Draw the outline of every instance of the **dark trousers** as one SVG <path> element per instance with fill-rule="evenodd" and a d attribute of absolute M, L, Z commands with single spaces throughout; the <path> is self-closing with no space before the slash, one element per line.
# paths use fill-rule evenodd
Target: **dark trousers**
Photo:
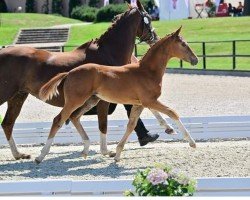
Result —
<path fill-rule="evenodd" d="M 145 134 L 146 136 L 148 132 L 149 132 L 144 125 L 141 119 L 139 118 L 136 126 L 135 129 L 134 129 L 139 139 L 145 137 Z M 131 112 L 132 106 L 133 105 L 124 105 L 125 108 L 127 112 L 128 117 L 129 117 Z"/>
<path fill-rule="evenodd" d="M 136 133 L 138 138 L 140 139 L 146 136 L 149 131 L 146 128 L 143 123 L 141 119 L 139 118 L 136 126 L 134 130 L 135 130 Z M 110 103 L 109 109 L 108 113 L 109 115 L 113 113 L 117 105 L 117 104 Z M 84 114 L 86 115 L 90 115 L 97 114 L 97 111 L 95 106 L 94 108 L 93 108 L 89 111 L 86 113 Z M 132 109 L 132 105 L 124 105 L 125 108 L 127 112 L 127 115 L 129 118 L 131 110 Z"/>

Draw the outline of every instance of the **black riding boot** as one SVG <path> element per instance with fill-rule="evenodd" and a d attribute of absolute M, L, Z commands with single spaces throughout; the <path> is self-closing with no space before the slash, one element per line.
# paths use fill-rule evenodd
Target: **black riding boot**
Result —
<path fill-rule="evenodd" d="M 135 129 L 134 129 L 137 135 L 139 143 L 140 143 L 140 146 L 145 146 L 147 143 L 155 141 L 159 136 L 158 134 L 153 134 L 149 133 L 149 132 L 144 125 L 141 119 L 139 118 L 136 126 Z M 132 105 L 124 105 L 125 108 L 127 112 L 128 117 L 130 116 L 131 108 L 132 110 Z"/>

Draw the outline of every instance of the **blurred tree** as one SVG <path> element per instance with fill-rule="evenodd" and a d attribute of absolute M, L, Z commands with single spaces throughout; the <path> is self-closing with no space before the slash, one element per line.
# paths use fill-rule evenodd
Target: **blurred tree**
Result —
<path fill-rule="evenodd" d="M 0 0 L 0 12 L 4 13 L 8 12 L 7 7 L 7 6 L 4 0 Z"/>
<path fill-rule="evenodd" d="M 244 0 L 244 8 L 243 15 L 246 16 L 250 16 L 250 1 L 248 0 Z"/>
<path fill-rule="evenodd" d="M 34 8 L 35 4 L 35 1 L 33 0 L 26 0 L 26 12 L 29 13 L 34 13 L 35 12 Z"/>
<path fill-rule="evenodd" d="M 71 13 L 73 9 L 74 8 L 81 5 L 81 0 L 70 0 L 69 3 L 69 16 L 71 16 Z"/>
<path fill-rule="evenodd" d="M 62 13 L 62 1 L 60 0 L 53 0 L 52 3 L 52 13 L 59 14 L 61 15 Z"/>

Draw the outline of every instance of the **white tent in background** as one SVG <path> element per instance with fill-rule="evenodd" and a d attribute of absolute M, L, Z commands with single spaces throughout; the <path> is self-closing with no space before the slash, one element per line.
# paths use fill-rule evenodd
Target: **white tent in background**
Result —
<path fill-rule="evenodd" d="M 159 0 L 160 14 L 160 20 L 168 20 L 181 19 L 188 18 L 189 16 L 189 0 Z"/>

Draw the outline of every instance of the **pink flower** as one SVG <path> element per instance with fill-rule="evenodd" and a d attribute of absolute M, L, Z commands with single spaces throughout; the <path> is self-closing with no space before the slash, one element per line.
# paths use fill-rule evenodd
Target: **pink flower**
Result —
<path fill-rule="evenodd" d="M 157 169 L 152 169 L 149 173 L 147 177 L 148 180 L 154 185 L 161 184 L 159 183 L 164 183 L 168 177 L 167 173 L 163 171 L 164 170 L 157 168 L 159 169 L 155 168 Z"/>

